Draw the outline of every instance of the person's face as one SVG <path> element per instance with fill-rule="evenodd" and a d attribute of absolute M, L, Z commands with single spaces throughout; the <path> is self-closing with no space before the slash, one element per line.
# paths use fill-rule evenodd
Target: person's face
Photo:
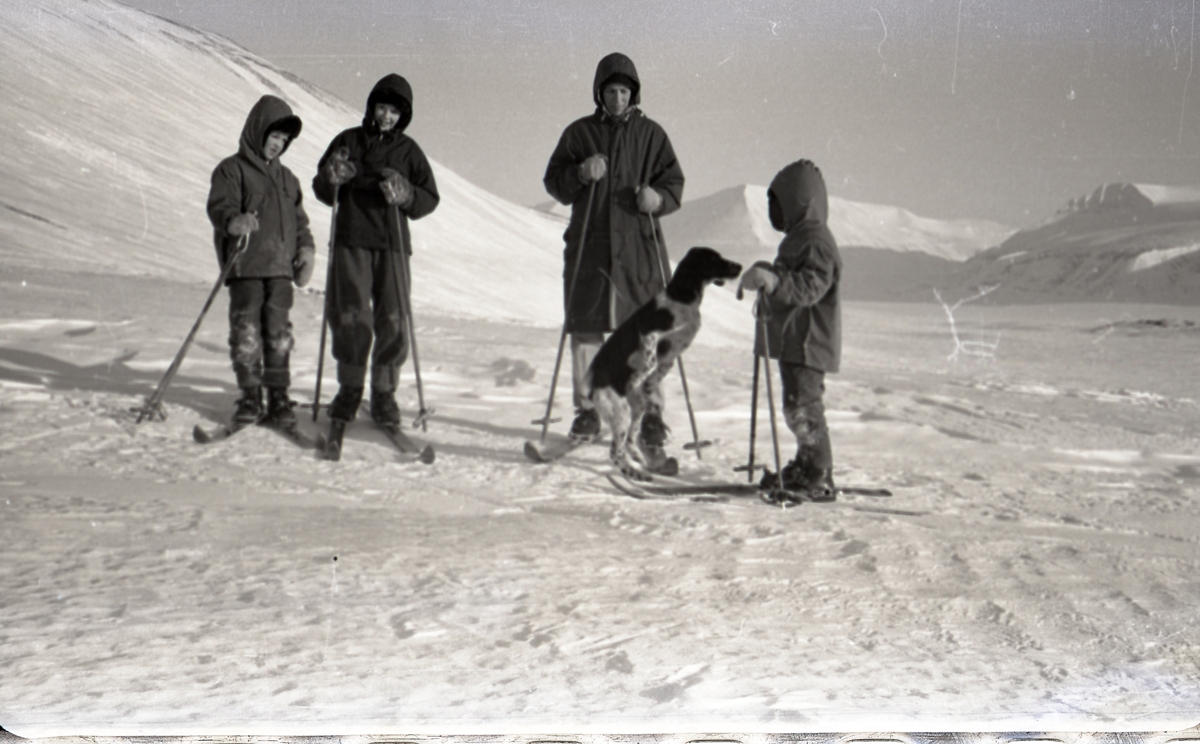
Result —
<path fill-rule="evenodd" d="M 279 156 L 284 150 L 288 142 L 289 138 L 288 134 L 277 130 L 270 133 L 266 138 L 263 147 L 263 154 L 266 160 L 270 161 Z"/>
<path fill-rule="evenodd" d="M 606 84 L 602 92 L 602 97 L 605 107 L 611 115 L 618 116 L 624 112 L 628 107 L 632 91 L 628 86 L 623 83 L 617 82 Z"/>
<path fill-rule="evenodd" d="M 400 111 L 397 106 L 389 103 L 376 103 L 374 109 L 374 114 L 375 120 L 381 131 L 390 131 L 400 121 Z"/>

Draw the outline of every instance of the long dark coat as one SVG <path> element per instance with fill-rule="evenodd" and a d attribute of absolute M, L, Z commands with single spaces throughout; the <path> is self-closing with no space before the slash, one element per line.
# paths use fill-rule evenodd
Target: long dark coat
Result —
<path fill-rule="evenodd" d="M 255 212 L 259 223 L 259 229 L 251 233 L 246 251 L 231 272 L 229 278 L 293 278 L 293 260 L 302 248 L 313 248 L 314 243 L 302 202 L 302 193 L 298 179 L 275 158 L 268 162 L 263 157 L 263 144 L 268 133 L 275 128 L 290 134 L 288 145 L 300 133 L 301 123 L 285 101 L 274 96 L 267 95 L 260 98 L 249 113 L 240 136 L 238 153 L 221 161 L 213 171 L 206 210 L 214 229 L 214 243 L 219 263 L 222 267 L 240 239 L 226 232 L 229 220 L 240 213 Z"/>
<path fill-rule="evenodd" d="M 610 54 L 598 64 L 593 89 L 596 112 L 567 126 L 549 161 L 543 181 L 547 192 L 561 203 L 572 206 L 571 218 L 564 236 L 564 305 L 579 251 L 589 187 L 579 180 L 578 166 L 594 153 L 608 156 L 607 175 L 596 183 L 586 242 L 570 306 L 566 308 L 566 331 L 573 333 L 610 332 L 665 286 L 662 266 L 670 266 L 658 218 L 679 209 L 685 179 L 666 132 L 637 108 L 641 86 L 632 62 L 622 54 Z M 611 117 L 602 106 L 601 95 L 604 83 L 615 74 L 622 74 L 634 83 L 629 110 L 619 117 Z M 638 186 L 654 187 L 662 198 L 662 205 L 656 215 L 647 215 L 637 210 L 636 193 Z"/>
<path fill-rule="evenodd" d="M 768 190 L 771 225 L 787 234 L 779 246 L 773 267 L 780 280 L 773 293 L 767 294 L 769 357 L 832 373 L 839 370 L 842 338 L 839 287 L 842 263 L 835 239 L 827 226 L 828 204 L 826 189 L 820 170 L 810 161 L 800 160 L 787 166 L 776 175 Z M 761 329 L 755 336 L 758 354 L 765 354 Z"/>

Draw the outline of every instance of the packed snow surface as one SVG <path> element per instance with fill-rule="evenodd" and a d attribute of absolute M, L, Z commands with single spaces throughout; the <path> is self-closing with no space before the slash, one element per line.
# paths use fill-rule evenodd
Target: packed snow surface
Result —
<path fill-rule="evenodd" d="M 836 503 L 779 509 L 750 498 L 638 501 L 612 489 L 605 446 L 585 446 L 554 465 L 533 465 L 521 455 L 546 410 L 561 322 L 561 220 L 482 192 L 433 161 L 444 200 L 432 217 L 414 223 L 414 296 L 424 398 L 435 414 L 413 437 L 438 449 L 431 466 L 402 458 L 363 415 L 348 431 L 343 459 L 333 464 L 260 427 L 204 447 L 191 440 L 194 425 L 212 430 L 230 418 L 236 393 L 228 360 L 225 292 L 219 294 L 165 399 L 166 420 L 136 423 L 135 409 L 159 382 L 197 316 L 217 273 L 203 207 L 211 167 L 234 150 L 245 112 L 263 92 L 283 94 L 303 116 L 306 130 L 284 158 L 306 184 L 324 144 L 361 114 L 225 41 L 102 1 L 49 0 L 0 9 L 0 123 L 0 552 L 0 727 L 22 736 L 665 732 L 1172 730 L 1200 721 L 1200 546 L 1200 416 L 1193 374 L 1200 354 L 1195 307 L 1078 304 L 999 308 L 946 292 L 946 305 L 847 303 L 843 371 L 828 378 L 826 398 L 839 484 L 890 488 L 891 497 L 842 496 Z M 727 288 L 708 290 L 700 339 L 684 359 L 699 438 L 713 443 L 696 453 L 678 374 L 666 378 L 666 418 L 685 481 L 744 479 L 748 455 L 775 468 L 767 401 L 780 387 L 754 387 L 750 312 Z M 315 436 L 327 422 L 312 423 L 324 283 L 319 274 L 294 307 L 293 389 L 303 430 Z M 562 437 L 572 412 L 565 371 L 558 380 L 550 437 Z M 404 367 L 399 399 L 408 424 L 419 399 L 411 364 Z M 319 246 L 328 234 L 328 209 L 307 198 Z M 336 371 L 326 359 L 320 402 L 333 396 Z M 780 455 L 793 453 L 790 436 L 780 428 Z"/>

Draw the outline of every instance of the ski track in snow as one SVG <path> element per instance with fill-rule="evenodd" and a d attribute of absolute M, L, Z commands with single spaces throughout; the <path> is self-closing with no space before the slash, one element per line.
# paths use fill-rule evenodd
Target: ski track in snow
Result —
<path fill-rule="evenodd" d="M 0 329 L 0 581 L 6 589 L 0 611 L 5 727 L 18 733 L 250 730 L 346 731 L 348 719 L 370 730 L 562 726 L 562 711 L 601 730 L 698 726 L 711 730 L 787 730 L 819 721 L 831 730 L 913 730 L 941 720 L 952 729 L 980 719 L 1011 731 L 1071 722 L 1141 729 L 1196 709 L 1200 637 L 1195 626 L 1199 462 L 1196 404 L 1148 368 L 1129 380 L 1084 358 L 1050 373 L 1037 362 L 1047 339 L 1121 360 L 1145 335 L 1117 334 L 1098 347 L 1085 332 L 1037 326 L 994 310 L 1011 328 L 998 360 L 972 365 L 946 363 L 949 331 L 921 325 L 938 308 L 849 306 L 845 371 L 828 379 L 827 400 L 840 484 L 890 487 L 892 499 L 846 496 L 834 504 L 778 509 L 753 500 L 641 502 L 618 495 L 606 484 L 606 446 L 586 446 L 551 467 L 527 463 L 521 441 L 537 436 L 557 334 L 552 330 L 421 317 L 419 326 L 426 399 L 438 410 L 426 432 L 411 432 L 439 449 L 433 466 L 404 463 L 364 415 L 348 430 L 342 462 L 326 463 L 267 429 L 253 428 L 206 447 L 191 442 L 192 425 L 213 426 L 231 413 L 235 394 L 225 348 L 223 308 L 215 307 L 167 397 L 167 421 L 136 425 L 129 410 L 153 389 L 204 295 L 201 286 L 162 287 L 163 293 L 190 299 L 131 316 L 132 298 L 119 277 L 87 278 L 101 312 L 86 335 L 44 313 L 77 278 L 45 273 L 29 284 L 18 313 Z M 702 437 L 715 441 L 699 460 L 681 447 L 691 436 L 675 376 L 665 382 L 674 449 L 687 476 L 734 480 L 747 452 L 751 362 L 740 349 L 701 345 L 688 354 L 689 380 Z M 319 296 L 301 294 L 295 311 L 294 398 L 308 402 L 314 381 Z M 407 423 L 417 405 L 410 366 L 405 367 L 400 401 Z M 761 409 L 756 460 L 770 461 L 770 433 Z M 563 374 L 556 413 L 567 418 L 568 382 Z M 300 408 L 301 428 L 315 435 L 310 409 Z M 336 390 L 328 362 L 323 398 Z"/>

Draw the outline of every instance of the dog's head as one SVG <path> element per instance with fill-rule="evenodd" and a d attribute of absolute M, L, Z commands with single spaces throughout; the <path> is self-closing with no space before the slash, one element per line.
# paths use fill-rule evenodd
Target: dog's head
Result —
<path fill-rule="evenodd" d="M 695 275 L 702 281 L 711 282 L 719 286 L 723 285 L 726 279 L 737 279 L 742 271 L 742 265 L 725 259 L 716 250 L 706 247 L 693 247 L 688 252 L 677 267 L 676 274 L 686 271 Z"/>
<path fill-rule="evenodd" d="M 723 285 L 726 280 L 738 279 L 742 271 L 742 265 L 724 258 L 715 250 L 707 247 L 692 247 L 676 267 L 667 291 L 676 300 L 684 302 L 694 302 L 702 293 L 703 287 L 709 283 Z"/>

